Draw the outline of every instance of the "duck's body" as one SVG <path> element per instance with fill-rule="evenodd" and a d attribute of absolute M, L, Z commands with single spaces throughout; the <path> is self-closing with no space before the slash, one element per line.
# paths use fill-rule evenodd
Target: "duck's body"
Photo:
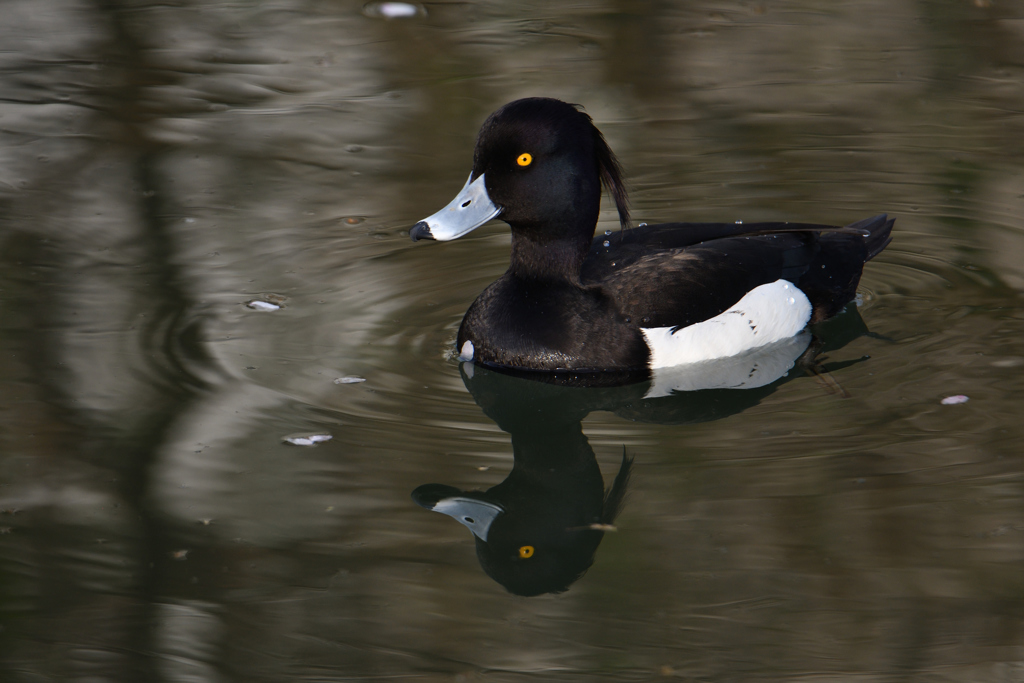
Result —
<path fill-rule="evenodd" d="M 893 221 L 882 215 L 844 227 L 781 223 L 739 224 L 671 223 L 628 229 L 594 239 L 602 179 L 614 196 L 624 228 L 629 224 L 625 196 L 617 162 L 588 116 L 557 100 L 537 98 L 513 102 L 494 113 L 480 131 L 472 175 L 463 190 L 447 208 L 413 227 L 412 238 L 453 239 L 497 216 L 513 228 L 510 269 L 479 296 L 465 316 L 456 341 L 462 359 L 515 370 L 642 373 L 657 368 L 730 356 L 793 336 L 810 324 L 835 315 L 854 297 L 864 263 L 887 246 Z"/>

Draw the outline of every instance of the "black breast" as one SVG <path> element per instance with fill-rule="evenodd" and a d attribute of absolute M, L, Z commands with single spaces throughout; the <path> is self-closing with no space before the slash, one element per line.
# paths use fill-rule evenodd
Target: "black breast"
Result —
<path fill-rule="evenodd" d="M 562 281 L 528 281 L 506 274 L 486 289 L 471 306 L 464 319 L 458 335 L 458 346 L 461 350 L 466 341 L 474 343 L 474 361 L 491 365 L 547 371 L 632 371 L 646 369 L 648 357 L 647 346 L 636 324 L 619 313 L 615 303 L 598 287 L 585 287 Z"/>

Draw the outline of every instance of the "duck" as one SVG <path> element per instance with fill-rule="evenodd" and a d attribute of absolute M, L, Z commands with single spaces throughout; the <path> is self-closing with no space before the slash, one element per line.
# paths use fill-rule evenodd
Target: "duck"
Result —
<path fill-rule="evenodd" d="M 676 222 L 631 227 L 628 196 L 620 164 L 590 116 L 579 107 L 553 98 L 535 97 L 511 101 L 490 115 L 479 130 L 468 180 L 449 205 L 410 228 L 412 240 L 455 240 L 495 218 L 506 222 L 511 230 L 510 264 L 506 272 L 482 292 L 465 313 L 455 341 L 459 359 L 495 369 L 524 373 L 614 374 L 632 378 L 650 377 L 659 369 L 723 359 L 778 344 L 839 313 L 854 299 L 865 263 L 886 249 L 895 219 L 882 214 L 843 226 L 782 222 L 728 223 Z M 595 237 L 603 186 L 614 201 L 622 229 Z"/>
<path fill-rule="evenodd" d="M 484 413 L 511 437 L 513 463 L 504 480 L 485 490 L 466 490 L 440 483 L 423 484 L 411 492 L 412 500 L 420 507 L 452 517 L 472 533 L 478 561 L 485 573 L 511 593 L 524 596 L 565 592 L 593 565 L 605 532 L 616 530 L 615 523 L 625 503 L 634 460 L 624 446 L 615 480 L 607 487 L 595 453 L 583 429 L 583 420 L 592 412 L 638 396 L 638 384 L 607 391 L 574 388 L 526 380 L 464 362 L 460 368 L 465 386 Z"/>

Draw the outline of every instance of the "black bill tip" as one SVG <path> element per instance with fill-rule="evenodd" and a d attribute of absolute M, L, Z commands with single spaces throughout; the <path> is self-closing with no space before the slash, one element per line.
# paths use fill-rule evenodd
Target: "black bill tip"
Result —
<path fill-rule="evenodd" d="M 412 492 L 411 497 L 416 504 L 426 509 L 431 510 L 443 499 L 461 495 L 463 491 L 454 487 L 440 484 L 426 484 L 418 487 Z"/>
<path fill-rule="evenodd" d="M 420 221 L 412 227 L 409 233 L 411 238 L 414 242 L 423 239 L 428 239 L 433 240 L 434 238 L 430 231 L 430 227 L 426 221 Z"/>

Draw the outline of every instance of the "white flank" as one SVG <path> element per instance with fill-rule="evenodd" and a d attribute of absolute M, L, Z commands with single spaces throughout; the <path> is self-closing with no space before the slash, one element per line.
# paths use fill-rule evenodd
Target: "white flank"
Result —
<path fill-rule="evenodd" d="M 669 367 L 734 356 L 750 349 L 770 344 L 795 335 L 805 327 L 811 317 L 812 307 L 805 294 L 789 281 L 780 280 L 754 288 L 727 311 L 705 321 L 672 332 L 673 327 L 642 328 L 651 354 L 649 365 L 651 369 Z"/>
<path fill-rule="evenodd" d="M 750 389 L 764 386 L 786 375 L 811 342 L 812 335 L 805 331 L 794 336 L 729 358 L 656 369 L 652 373 L 652 382 L 644 398 L 652 398 L 665 396 L 678 392 L 712 389 Z"/>
<path fill-rule="evenodd" d="M 463 345 L 457 359 L 464 362 L 473 360 L 475 353 L 475 347 L 471 341 L 467 340 Z"/>

